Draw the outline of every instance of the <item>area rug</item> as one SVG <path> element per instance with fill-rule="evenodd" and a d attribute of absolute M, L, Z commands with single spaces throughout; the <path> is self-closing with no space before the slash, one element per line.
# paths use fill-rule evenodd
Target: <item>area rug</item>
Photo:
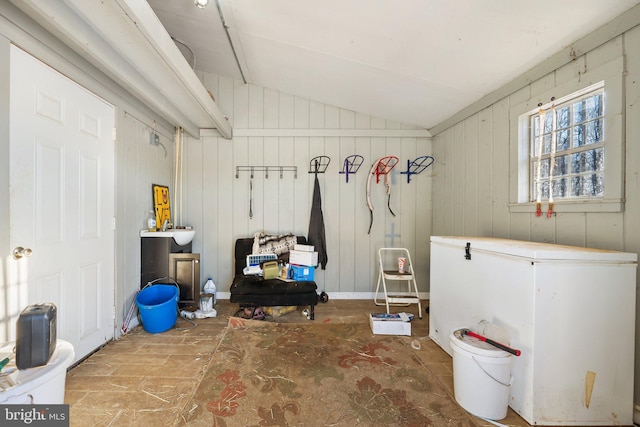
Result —
<path fill-rule="evenodd" d="M 202 381 L 180 417 L 179 425 L 228 427 L 235 426 L 475 426 L 468 413 L 456 404 L 412 349 L 409 337 L 372 335 L 369 324 L 275 323 L 232 317 Z"/>

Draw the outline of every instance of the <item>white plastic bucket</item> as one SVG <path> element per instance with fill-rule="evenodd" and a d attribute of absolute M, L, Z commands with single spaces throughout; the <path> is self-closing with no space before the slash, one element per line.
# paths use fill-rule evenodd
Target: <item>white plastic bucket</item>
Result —
<path fill-rule="evenodd" d="M 70 343 L 62 340 L 57 340 L 55 349 L 50 359 L 46 365 L 22 370 L 16 370 L 5 378 L 6 382 L 12 386 L 0 392 L 0 405 L 14 404 L 20 405 L 33 404 L 64 404 L 67 368 L 72 364 L 75 353 L 73 347 Z M 0 353 L 11 353 L 16 343 L 12 342 L 0 349 Z"/>
<path fill-rule="evenodd" d="M 457 402 L 470 413 L 479 417 L 494 420 L 500 420 L 506 417 L 508 407 L 511 377 L 511 354 L 472 337 L 462 334 L 462 330 L 455 330 L 450 337 L 450 342 L 453 353 L 453 367 L 454 395 Z"/>

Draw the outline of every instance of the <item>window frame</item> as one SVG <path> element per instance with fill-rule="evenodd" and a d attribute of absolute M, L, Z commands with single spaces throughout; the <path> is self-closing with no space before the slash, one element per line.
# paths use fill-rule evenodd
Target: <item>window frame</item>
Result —
<path fill-rule="evenodd" d="M 551 98 L 565 99 L 582 94 L 603 81 L 604 105 L 605 148 L 604 193 L 603 197 L 585 198 L 554 198 L 554 212 L 622 212 L 624 208 L 624 125 L 624 59 L 619 57 L 572 79 L 536 95 L 530 96 L 528 100 L 510 108 L 510 212 L 536 212 L 536 201 L 530 201 L 531 176 L 530 167 L 530 116 L 538 111 L 538 103 L 547 104 Z M 543 212 L 549 201 L 543 200 Z M 534 85 L 529 86 L 532 90 Z"/>

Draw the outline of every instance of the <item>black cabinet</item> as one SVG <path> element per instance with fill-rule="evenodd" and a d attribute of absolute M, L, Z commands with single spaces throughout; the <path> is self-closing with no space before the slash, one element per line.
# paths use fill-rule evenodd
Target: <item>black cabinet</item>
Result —
<path fill-rule="evenodd" d="M 162 279 L 168 278 L 167 283 L 176 282 L 180 289 L 179 304 L 198 304 L 200 291 L 200 265 L 199 254 L 192 253 L 192 244 L 179 245 L 170 237 L 141 237 L 141 275 L 140 284 L 141 288 L 150 282 L 162 283 Z"/>

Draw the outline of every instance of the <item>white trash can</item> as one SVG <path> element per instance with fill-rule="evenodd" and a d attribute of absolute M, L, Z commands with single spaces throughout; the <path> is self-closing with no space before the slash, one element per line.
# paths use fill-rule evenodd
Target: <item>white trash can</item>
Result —
<path fill-rule="evenodd" d="M 75 352 L 71 343 L 61 340 L 57 340 L 54 352 L 46 365 L 22 370 L 16 370 L 5 378 L 5 384 L 14 384 L 4 390 L 0 390 L 0 405 L 15 404 L 19 405 L 36 404 L 64 404 L 67 369 L 73 361 Z M 12 342 L 0 349 L 0 353 L 11 353 L 16 342 Z"/>
<path fill-rule="evenodd" d="M 475 338 L 462 334 L 462 328 L 453 332 L 450 337 L 450 342 L 453 353 L 453 375 L 455 400 L 468 412 L 479 417 L 494 420 L 500 420 L 506 417 L 509 399 L 511 375 L 511 354 Z"/>

